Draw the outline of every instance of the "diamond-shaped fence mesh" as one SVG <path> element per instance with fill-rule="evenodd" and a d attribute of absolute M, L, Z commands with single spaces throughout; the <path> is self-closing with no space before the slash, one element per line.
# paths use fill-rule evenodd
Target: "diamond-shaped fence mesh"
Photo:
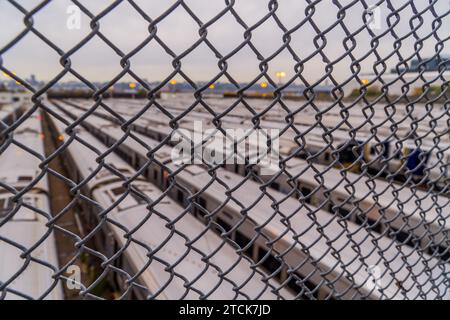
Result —
<path fill-rule="evenodd" d="M 0 69 L 5 80 L 0 85 L 0 299 L 438 299 L 450 298 L 449 101 L 449 37 L 450 7 L 448 1 L 335 0 L 275 1 L 163 1 L 152 9 L 150 2 L 133 0 L 99 1 L 1 1 Z M 47 70 L 47 82 L 25 76 Z M 70 29 L 84 29 L 71 37 Z"/>

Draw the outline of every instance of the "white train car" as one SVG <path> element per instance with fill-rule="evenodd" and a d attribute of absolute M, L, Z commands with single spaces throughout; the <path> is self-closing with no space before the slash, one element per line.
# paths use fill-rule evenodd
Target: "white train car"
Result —
<path fill-rule="evenodd" d="M 234 248 L 224 239 L 207 229 L 184 209 L 162 194 L 156 186 L 138 177 L 130 185 L 130 189 L 124 186 L 124 179 L 133 176 L 135 171 L 115 154 L 110 154 L 103 160 L 109 169 L 95 161 L 99 154 L 107 151 L 107 147 L 84 129 L 79 127 L 75 133 L 80 139 L 99 150 L 97 154 L 64 134 L 65 126 L 53 118 L 52 123 L 57 134 L 64 137 L 64 142 L 60 141 L 61 145 L 66 145 L 72 164 L 82 179 L 92 175 L 87 185 L 90 197 L 99 203 L 102 208 L 108 210 L 107 215 L 100 216 L 100 220 L 106 219 L 119 245 L 119 250 L 125 254 L 126 261 L 115 261 L 122 267 L 127 264 L 132 273 L 149 291 L 147 295 L 152 298 L 165 299 L 197 299 L 201 298 L 216 299 L 270 299 L 293 298 L 287 290 L 278 287 L 275 281 L 266 280 L 267 275 L 251 265 L 250 260 L 243 255 L 237 254 Z"/>
<path fill-rule="evenodd" d="M 317 164 L 311 164 L 303 160 L 293 158 L 286 162 L 284 172 L 278 175 L 280 171 L 279 165 L 275 162 L 263 161 L 253 165 L 236 163 L 223 165 L 226 170 L 248 177 L 250 168 L 254 171 L 254 175 L 259 181 L 263 181 L 271 187 L 284 193 L 298 198 L 307 203 L 322 208 L 331 213 L 336 213 L 381 234 L 389 236 L 412 247 L 417 245 L 427 252 L 432 253 L 436 251 L 443 261 L 450 261 L 450 221 L 447 216 L 439 213 L 450 204 L 450 198 L 438 194 L 431 195 L 424 191 L 395 183 L 391 183 L 385 180 L 347 172 L 345 180 L 339 170 Z M 221 154 L 222 147 L 217 148 L 211 143 L 208 148 L 214 149 L 216 154 Z M 262 174 L 263 167 L 267 171 L 274 174 Z M 422 212 L 427 212 L 426 216 L 422 217 Z"/>
<path fill-rule="evenodd" d="M 370 229 L 392 237 L 403 243 L 413 247 L 417 245 L 432 254 L 436 250 L 444 261 L 449 259 L 449 249 L 450 222 L 446 222 L 442 227 L 439 211 L 450 203 L 449 198 L 443 196 L 435 195 L 438 201 L 436 205 L 433 199 L 423 191 L 417 190 L 413 192 L 397 184 L 393 185 L 381 179 L 372 179 L 366 176 L 357 175 L 347 172 L 347 179 L 353 183 L 355 190 L 353 194 L 349 194 L 347 188 L 348 182 L 344 181 L 338 170 L 320 165 L 315 165 L 316 170 L 322 172 L 323 181 L 321 187 L 315 177 L 316 173 L 307 162 L 299 159 L 290 159 L 286 171 L 293 177 L 297 177 L 296 182 L 289 182 L 289 177 L 284 174 L 280 175 L 275 179 L 270 175 L 261 175 L 261 165 L 252 166 L 256 174 L 273 188 L 294 196 L 298 196 L 298 192 L 292 192 L 296 187 L 302 191 L 304 200 L 328 211 L 334 213 L 333 207 L 337 205 L 338 213 L 357 223 L 364 224 Z M 224 165 L 224 168 L 244 176 L 248 174 L 248 165 L 244 164 Z M 139 149 L 130 145 L 124 145 L 125 154 L 130 157 Z M 422 208 L 430 212 L 424 219 L 417 208 L 416 201 L 420 201 Z M 96 119 L 91 125 L 91 130 L 102 127 L 102 123 L 108 121 Z M 109 135 L 113 139 L 110 143 L 121 138 L 121 132 L 116 132 Z M 169 156 L 170 152 L 166 150 L 164 163 L 170 162 Z M 158 142 L 150 141 L 152 147 L 158 146 Z M 331 190 L 330 199 L 325 194 L 326 190 Z M 102 136 L 101 128 L 96 135 Z M 278 173 L 279 168 L 277 167 L 272 170 Z M 80 113 L 80 110 L 72 109 L 76 113 Z M 371 190 L 367 185 L 375 185 Z M 145 160 L 141 158 L 141 167 Z M 405 218 L 410 222 L 405 225 Z M 131 163 L 136 164 L 136 158 Z M 212 144 L 210 148 L 216 149 Z M 161 164 L 157 169 L 162 169 Z M 427 234 L 434 235 L 430 238 Z M 221 152 L 215 149 L 216 153 Z"/>
<path fill-rule="evenodd" d="M 402 141 L 388 138 L 378 141 L 361 132 L 353 141 L 349 140 L 350 136 L 347 132 L 337 130 L 332 133 L 333 141 L 329 146 L 323 139 L 324 130 L 319 128 L 300 127 L 299 129 L 306 133 L 303 140 L 299 138 L 299 143 L 294 142 L 295 134 L 291 131 L 285 132 L 279 139 L 280 155 L 287 157 L 293 154 L 300 158 L 314 162 L 327 165 L 338 159 L 339 163 L 353 172 L 360 172 L 363 164 L 368 168 L 370 173 L 376 175 L 380 173 L 384 175 L 389 174 L 395 179 L 401 181 L 411 177 L 413 182 L 421 182 L 423 186 L 427 185 L 445 189 L 449 181 L 448 168 L 450 161 L 447 141 L 444 133 L 440 143 L 437 147 L 426 140 L 420 149 L 412 140 L 404 138 L 399 134 Z M 161 141 L 171 135 L 173 130 L 154 119 L 138 118 L 132 125 L 133 130 L 149 136 L 156 140 Z M 252 128 L 253 124 L 246 119 L 241 123 L 231 123 L 224 119 L 222 128 Z M 282 129 L 284 125 L 276 122 L 262 121 L 260 126 L 267 128 Z M 194 131 L 193 122 L 189 120 L 179 120 L 180 128 Z M 119 122 L 107 112 L 103 111 L 96 114 L 112 121 Z M 210 122 L 202 122 L 203 129 L 216 127 Z M 443 151 L 442 160 L 438 154 Z"/>
<path fill-rule="evenodd" d="M 148 178 L 164 188 L 169 188 L 171 195 L 185 206 L 187 198 L 198 196 L 199 206 L 191 207 L 192 213 L 205 222 L 214 221 L 222 227 L 222 232 L 238 244 L 243 251 L 268 270 L 275 277 L 292 289 L 309 297 L 321 298 L 335 296 L 341 298 L 420 298 L 422 289 L 414 286 L 413 281 L 407 280 L 409 271 L 403 268 L 404 259 L 413 259 L 409 261 L 417 266 L 417 261 L 422 259 L 428 266 L 433 265 L 432 277 L 423 280 L 428 284 L 443 275 L 438 270 L 447 267 L 444 263 L 427 255 L 406 247 L 392 246 L 392 240 L 380 235 L 366 230 L 351 222 L 347 222 L 346 228 L 327 213 L 312 206 L 308 209 L 292 198 L 287 198 L 280 193 L 270 190 L 270 195 L 275 197 L 281 203 L 279 211 L 273 209 L 273 201 L 262 195 L 259 185 L 251 181 L 245 183 L 241 192 L 233 192 L 234 201 L 230 201 L 226 195 L 227 188 L 216 182 L 209 185 L 211 178 L 207 171 L 197 166 L 188 166 L 176 174 L 176 183 L 183 188 L 170 188 L 172 182 L 169 178 L 169 171 L 161 176 L 162 180 L 153 181 L 154 177 L 151 173 Z M 381 271 L 383 275 L 388 275 L 391 269 L 399 271 L 394 275 L 385 279 L 389 285 L 379 290 L 371 290 L 366 281 L 370 275 L 364 265 L 372 265 L 376 261 L 384 261 L 388 255 L 390 265 Z M 218 169 L 219 176 L 231 189 L 243 180 L 242 178 L 229 172 Z M 109 136 L 110 142 L 120 140 L 121 134 L 110 129 L 103 130 L 103 135 Z M 324 273 L 328 274 L 327 279 L 336 283 L 336 287 L 331 289 L 321 285 Z M 98 127 L 102 120 L 92 116 L 85 121 L 90 122 L 91 128 Z M 340 249 L 350 242 L 359 243 L 359 251 L 348 246 L 344 253 Z M 139 149 L 135 151 L 135 158 L 141 157 L 145 163 L 147 155 Z M 342 265 L 332 254 L 333 250 L 338 252 L 345 261 Z M 149 146 L 154 146 L 159 143 L 139 136 Z M 134 150 L 126 140 L 118 148 Z M 445 276 L 439 280 L 443 285 L 439 294 L 446 292 Z M 173 173 L 181 167 L 166 162 Z M 354 282 L 347 280 L 343 274 L 354 274 Z M 336 246 L 327 243 L 327 237 L 334 238 Z M 322 233 L 318 230 L 321 226 L 327 230 Z M 423 272 L 418 267 L 414 272 L 418 274 Z M 303 251 L 305 247 L 310 249 L 308 255 Z M 305 286 L 309 289 L 306 293 L 300 288 Z M 302 267 L 296 268 L 300 261 L 304 262 Z M 355 237 L 350 241 L 344 234 Z M 377 253 L 386 250 L 384 257 Z M 380 247 L 373 246 L 373 238 Z M 366 261 L 360 262 L 360 257 L 366 257 Z M 279 260 L 281 255 L 287 266 Z M 275 246 L 266 246 L 273 241 Z M 199 193 L 207 185 L 206 191 Z M 288 226 L 284 220 L 287 216 Z M 355 284 L 358 289 L 352 288 Z"/>
<path fill-rule="evenodd" d="M 421 289 L 408 280 L 405 282 L 401 281 L 409 277 L 407 268 L 402 267 L 405 259 L 411 263 L 418 262 L 421 267 L 414 270 L 413 274 L 420 274 L 424 265 L 433 266 L 432 277 L 422 280 L 429 286 L 438 277 L 443 285 L 439 292 L 448 295 L 448 283 L 444 274 L 448 274 L 448 264 L 405 246 L 395 246 L 391 239 L 364 229 L 352 222 L 342 225 L 342 221 L 311 205 L 305 206 L 293 198 L 287 198 L 281 193 L 268 189 L 269 196 L 264 196 L 260 190 L 261 186 L 250 180 L 238 187 L 242 182 L 242 178 L 219 168 L 216 173 L 221 182 L 208 185 L 212 178 L 206 171 L 190 166 L 177 176 L 178 182 L 190 187 L 193 195 L 207 185 L 207 189 L 201 193 L 199 201 L 211 216 L 226 203 L 222 210 L 222 214 L 215 219 L 255 261 L 263 264 L 266 268 L 287 285 L 294 289 L 296 284 L 290 276 L 304 284 L 310 290 L 304 295 L 317 298 L 331 297 L 348 299 L 352 298 L 387 299 L 410 299 L 419 298 Z M 368 266 L 379 266 L 382 276 L 380 280 L 385 286 L 374 290 L 367 281 L 370 276 Z M 331 290 L 322 284 L 324 278 L 336 285 Z M 287 266 L 283 266 L 276 257 L 282 257 Z M 344 278 L 351 273 L 354 277 L 352 281 Z M 287 272 L 286 268 L 297 270 L 295 274 Z M 398 271 L 388 277 L 389 269 Z M 197 211 L 197 216 L 204 216 L 205 212 Z M 380 261 L 390 261 L 381 267 Z M 277 254 L 267 254 L 272 250 L 281 254 Z M 335 254 L 339 255 L 340 259 L 336 259 Z M 268 242 L 274 245 L 267 247 Z M 245 223 L 250 219 L 253 223 Z M 350 243 L 357 245 L 352 247 Z"/>
<path fill-rule="evenodd" d="M 448 168 L 450 161 L 447 150 L 450 142 L 445 118 L 445 111 L 437 107 L 430 109 L 419 103 L 415 103 L 413 111 L 407 116 L 405 104 L 398 104 L 398 110 L 391 116 L 391 120 L 387 121 L 384 106 L 380 104 L 374 105 L 374 111 L 369 123 L 365 113 L 357 109 L 353 111 L 347 121 L 351 123 L 354 128 L 358 128 L 358 135 L 352 142 L 344 124 L 332 133 L 333 138 L 332 149 L 323 139 L 324 129 L 318 126 L 311 130 L 311 125 L 316 123 L 316 114 L 304 112 L 294 116 L 294 124 L 297 129 L 307 134 L 299 141 L 300 145 L 294 141 L 295 133 L 291 130 L 284 132 L 280 139 L 280 153 L 285 156 L 295 153 L 298 157 L 322 164 L 328 164 L 334 160 L 333 153 L 338 157 L 341 164 L 355 172 L 360 172 L 363 164 L 374 174 L 389 174 L 399 181 L 412 178 L 412 182 L 421 182 L 424 187 L 446 188 L 449 181 Z M 153 107 L 133 123 L 133 129 L 160 140 L 172 132 L 168 125 L 169 119 L 157 109 Z M 180 127 L 192 130 L 192 121 L 202 121 L 204 129 L 216 127 L 210 120 L 212 116 L 198 108 L 191 111 L 177 123 Z M 137 114 L 143 106 L 142 102 L 118 99 L 120 100 L 107 100 L 117 111 L 130 117 Z M 221 119 L 223 128 L 253 128 L 253 123 L 245 118 L 227 116 Z M 330 130 L 343 120 L 341 115 L 332 109 L 321 115 L 321 123 Z M 286 122 L 282 117 L 264 116 L 260 122 L 260 127 L 282 129 L 286 127 Z M 422 148 L 418 148 L 413 141 L 406 138 L 413 132 L 424 140 Z M 164 108 L 174 116 L 178 116 L 185 109 L 165 104 Z M 440 150 L 445 150 L 442 160 L 439 155 L 440 151 L 432 146 L 435 135 L 440 137 L 441 143 Z M 72 101 L 71 104 L 86 109 L 90 107 L 92 103 L 88 101 Z M 113 120 L 111 114 L 99 108 L 98 114 Z M 370 137 L 371 131 L 377 128 L 378 141 Z M 317 106 L 322 109 L 328 106 L 322 102 Z M 392 121 L 401 125 L 391 128 Z M 361 103 L 354 106 L 354 109 L 363 107 Z M 436 134 L 431 137 L 429 133 L 433 129 Z M 131 111 L 126 111 L 125 105 L 129 107 Z M 422 116 L 425 121 L 418 121 Z M 355 149 L 359 143 L 362 147 Z"/>
<path fill-rule="evenodd" d="M 280 156 L 288 157 L 294 154 L 297 158 L 307 159 L 312 162 L 327 165 L 333 163 L 340 167 L 342 165 L 350 172 L 361 172 L 363 164 L 372 175 L 389 175 L 397 181 L 409 180 L 425 188 L 444 189 L 448 188 L 449 178 L 448 168 L 450 163 L 449 148 L 444 136 L 438 148 L 426 141 L 420 149 L 410 140 L 399 141 L 392 139 L 376 140 L 363 133 L 359 134 L 355 139 L 351 141 L 347 132 L 337 130 L 332 133 L 333 141 L 329 146 L 324 140 L 322 129 L 316 128 L 309 131 L 309 127 L 303 127 L 304 132 L 308 132 L 298 143 L 294 141 L 295 136 L 291 130 L 286 132 L 279 138 Z M 147 118 L 143 116 L 132 123 L 131 128 L 156 140 L 172 144 L 167 137 L 175 131 L 167 126 L 168 120 L 160 121 L 156 118 Z M 254 126 L 249 121 L 244 119 L 242 123 L 229 122 L 224 118 L 222 127 L 226 129 L 230 128 L 249 129 Z M 193 132 L 195 128 L 191 119 L 187 120 L 183 119 L 177 122 L 181 128 Z M 262 120 L 262 127 L 267 128 L 283 129 L 284 124 Z M 103 110 L 95 113 L 98 115 L 115 122 L 120 123 L 115 117 Z M 202 129 L 215 128 L 211 121 L 202 120 Z"/>
<path fill-rule="evenodd" d="M 283 174 L 272 180 L 273 176 L 260 176 L 267 183 L 271 183 L 271 187 L 293 196 L 299 197 L 308 203 L 319 206 L 332 213 L 337 212 L 340 216 L 361 224 L 375 231 L 397 239 L 401 243 L 414 247 L 418 246 L 431 253 L 437 250 L 443 260 L 447 262 L 450 258 L 450 221 L 447 215 L 441 213 L 443 209 L 450 205 L 450 199 L 444 196 L 436 195 L 430 195 L 426 192 L 416 189 L 411 189 L 402 185 L 347 172 L 346 181 L 338 170 L 316 164 L 312 166 L 301 159 L 291 159 L 284 170 L 291 176 Z M 259 165 L 254 168 L 260 170 Z M 322 173 L 318 177 L 317 172 Z M 300 190 L 301 194 L 295 191 Z"/>
<path fill-rule="evenodd" d="M 356 161 L 356 157 L 353 150 L 357 142 L 349 142 L 349 133 L 338 130 L 332 133 L 333 139 L 332 148 L 326 144 L 323 137 L 324 131 L 320 128 L 311 129 L 305 125 L 298 128 L 306 133 L 304 141 L 299 138 L 299 144 L 294 141 L 295 133 L 291 131 L 284 132 L 279 138 L 280 154 L 284 156 L 288 156 L 292 154 L 304 159 L 309 158 L 311 161 L 325 164 L 329 164 L 333 160 L 332 153 L 334 152 L 344 166 L 349 167 L 351 166 L 356 173 L 360 168 L 360 163 Z M 131 126 L 133 130 L 146 135 L 156 140 L 161 141 L 171 135 L 174 130 L 160 122 L 155 118 L 150 119 L 144 116 L 133 122 Z M 241 123 L 231 122 L 223 118 L 223 128 L 228 129 L 238 128 L 241 129 L 250 129 L 254 127 L 251 121 L 243 119 Z M 285 125 L 279 122 L 261 121 L 260 126 L 267 129 L 283 129 Z M 77 101 L 76 103 L 70 102 L 69 109 L 73 112 L 80 113 L 74 109 L 86 110 L 89 106 L 88 102 Z M 119 121 L 109 113 L 104 110 L 97 110 L 95 114 L 106 119 L 119 123 Z M 178 122 L 181 128 L 194 131 L 193 121 L 186 121 L 184 118 Z M 202 121 L 202 129 L 214 128 L 215 126 L 209 121 Z M 401 165 L 400 159 L 396 162 L 391 161 L 390 165 L 396 169 Z M 366 137 L 360 137 L 358 141 L 361 145 Z"/>
<path fill-rule="evenodd" d="M 3 185 L 0 189 L 0 260 L 0 299 L 64 299 L 60 281 L 54 278 L 55 273 L 58 272 L 58 261 L 54 235 L 46 224 L 52 217 L 50 211 L 47 177 L 38 166 L 42 162 L 38 157 L 44 157 L 40 117 L 34 115 L 21 124 L 14 132 L 14 140 L 28 147 L 37 154 L 32 154 L 12 143 L 0 156 L 0 180 Z M 15 198 L 14 193 L 20 194 L 19 201 Z"/>
<path fill-rule="evenodd" d="M 425 107 L 424 103 L 414 103 L 414 110 L 407 112 L 406 104 L 398 102 L 396 111 L 390 115 L 390 120 L 386 121 L 386 106 L 380 103 L 373 106 L 373 111 L 366 110 L 364 103 L 358 103 L 349 110 L 350 113 L 346 120 L 352 127 L 357 128 L 359 132 L 369 133 L 377 127 L 377 135 L 384 137 L 391 136 L 393 129 L 389 126 L 394 122 L 399 124 L 395 128 L 396 135 L 403 136 L 411 129 L 413 121 L 416 133 L 425 134 L 430 131 L 432 122 L 436 129 L 446 129 L 445 111 L 437 107 L 431 109 Z M 320 123 L 330 130 L 342 123 L 336 130 L 340 131 L 348 131 L 347 125 L 343 123 L 345 116 L 340 114 L 340 107 L 336 106 L 329 110 L 331 102 L 323 102 L 319 101 L 314 104 L 322 111 L 327 110 L 321 114 Z M 145 102 L 120 99 L 108 99 L 104 102 L 119 114 L 130 116 L 135 115 L 144 108 Z M 317 113 L 310 108 L 305 108 L 293 115 L 293 123 L 297 128 L 305 127 L 309 128 L 317 122 Z M 239 103 L 221 121 L 237 122 L 241 123 L 244 120 L 249 120 L 251 114 Z M 280 116 L 275 110 L 270 110 L 260 117 L 260 121 L 276 124 L 281 127 L 286 127 L 286 114 L 284 110 Z M 159 103 L 169 112 L 176 117 L 187 110 L 185 106 L 190 96 L 185 94 L 182 106 L 176 106 L 173 101 L 169 104 L 164 102 Z M 187 115 L 194 119 L 210 120 L 213 116 L 201 106 L 190 111 Z M 92 107 L 93 102 L 80 100 L 69 100 L 67 101 L 86 109 Z M 140 117 L 144 118 L 162 114 L 160 110 L 153 106 Z M 212 109 L 218 114 L 225 111 L 214 107 L 217 103 L 224 104 L 220 100 L 212 105 Z M 292 111 L 296 111 L 301 108 L 296 105 Z M 416 121 L 420 117 L 425 117 L 423 121 Z M 229 108 L 231 104 L 227 102 L 225 107 Z M 254 99 L 250 107 L 255 107 Z M 249 116 L 241 116 L 245 113 Z"/>

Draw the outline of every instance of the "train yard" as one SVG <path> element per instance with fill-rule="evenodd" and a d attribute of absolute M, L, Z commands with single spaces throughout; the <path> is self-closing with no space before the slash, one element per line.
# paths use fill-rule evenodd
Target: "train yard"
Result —
<path fill-rule="evenodd" d="M 328 299 L 431 299 L 444 296 L 449 298 L 450 253 L 449 186 L 450 138 L 446 117 L 448 110 L 438 106 L 371 107 L 346 109 L 335 106 L 291 102 L 251 101 L 251 108 L 238 99 L 208 98 L 208 105 L 180 94 L 158 99 L 146 105 L 142 100 L 108 99 L 97 105 L 87 100 L 49 100 L 1 141 L 1 159 L 0 254 L 11 258 L 11 264 L 0 270 L 0 291 L 8 298 L 62 298 L 64 294 L 57 272 L 81 257 L 79 252 L 62 262 L 60 250 L 67 250 L 54 234 L 64 228 L 58 225 L 58 217 L 72 210 L 72 238 L 82 254 L 96 257 L 100 278 L 112 282 L 109 287 L 124 296 L 163 299 Z M 195 134 L 195 120 L 205 128 L 254 130 L 260 128 L 279 129 L 279 163 L 270 175 L 261 173 L 270 163 L 194 164 L 175 162 L 172 156 L 175 145 L 170 138 L 175 129 L 184 129 Z M 8 124 L 30 110 L 30 106 L 18 104 L 4 107 L 0 112 L 1 122 Z M 51 205 L 63 190 L 65 185 L 65 204 Z M 58 159 L 60 165 L 47 170 L 48 159 Z M 380 276 L 380 284 L 373 285 L 373 266 Z M 206 149 L 214 153 L 225 152 L 209 144 Z M 44 150 L 45 140 L 51 141 L 55 147 Z M 22 268 L 27 271 L 14 276 Z M 35 283 L 31 279 L 47 279 Z M 95 287 L 98 282 L 86 284 Z"/>

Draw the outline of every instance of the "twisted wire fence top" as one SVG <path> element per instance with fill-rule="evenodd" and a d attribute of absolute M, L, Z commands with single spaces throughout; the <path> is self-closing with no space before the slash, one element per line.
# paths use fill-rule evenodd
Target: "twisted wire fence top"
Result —
<path fill-rule="evenodd" d="M 331 1 L 219 1 L 212 3 L 185 0 L 155 5 L 135 0 L 119 0 L 96 3 L 81 0 L 28 2 L 10 0 L 0 3 L 1 14 L 12 27 L 0 35 L 0 65 L 5 85 L 0 84 L 0 95 L 13 100 L 0 100 L 0 298 L 5 299 L 114 299 L 448 299 L 450 295 L 449 262 L 449 94 L 449 31 L 450 7 L 448 1 L 335 0 Z M 83 20 L 82 30 L 71 34 L 64 21 L 72 12 Z M 31 73 L 45 73 L 46 82 L 27 77 Z M 177 159 L 174 155 L 181 145 L 189 151 Z"/>

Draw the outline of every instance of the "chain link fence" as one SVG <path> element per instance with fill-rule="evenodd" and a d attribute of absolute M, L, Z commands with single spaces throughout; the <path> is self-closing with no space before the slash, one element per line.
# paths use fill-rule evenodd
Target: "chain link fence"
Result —
<path fill-rule="evenodd" d="M 449 227 L 449 55 L 449 1 L 334 0 L 301 2 L 301 10 L 281 0 L 259 1 L 243 11 L 241 1 L 227 0 L 208 5 L 218 9 L 205 18 L 208 4 L 177 0 L 153 12 L 144 1 L 113 0 L 94 10 L 91 2 L 73 0 L 66 3 L 67 30 L 86 23 L 87 32 L 66 47 L 38 21 L 56 2 L 49 0 L 31 4 L 10 0 L 1 2 L 0 8 L 20 25 L 18 34 L 1 30 L 0 69 L 8 80 L 1 88 L 0 187 L 0 297 L 4 299 L 446 299 L 450 298 Z M 122 33 L 115 39 L 101 27 L 124 6 L 141 25 L 138 40 L 129 51 L 116 44 L 132 34 Z M 149 81 L 133 60 L 150 45 L 158 48 L 166 59 L 159 64 L 168 70 L 159 80 Z M 117 72 L 100 82 L 102 57 L 86 51 L 96 77 L 85 76 L 89 70 L 80 65 L 77 55 L 95 45 L 115 55 Z M 45 83 L 28 78 L 13 68 L 33 72 L 52 63 L 58 66 Z M 21 45 L 31 39 L 50 51 L 42 61 Z M 202 72 L 201 62 L 212 58 L 217 69 L 212 73 Z M 184 28 L 173 27 L 180 14 L 190 21 Z M 164 38 L 165 21 L 176 30 L 170 38 Z M 243 81 L 237 70 L 252 69 Z M 190 60 L 203 47 L 200 62 Z M 152 65 L 154 56 L 147 53 L 145 63 Z M 227 38 L 233 38 L 233 45 L 223 50 Z M 121 14 L 117 28 L 126 28 Z M 179 42 L 184 45 L 182 50 L 171 47 Z M 60 87 L 70 77 L 72 86 Z M 13 57 L 22 55 L 26 57 L 16 63 Z M 219 32 L 218 42 L 211 39 Z"/>

